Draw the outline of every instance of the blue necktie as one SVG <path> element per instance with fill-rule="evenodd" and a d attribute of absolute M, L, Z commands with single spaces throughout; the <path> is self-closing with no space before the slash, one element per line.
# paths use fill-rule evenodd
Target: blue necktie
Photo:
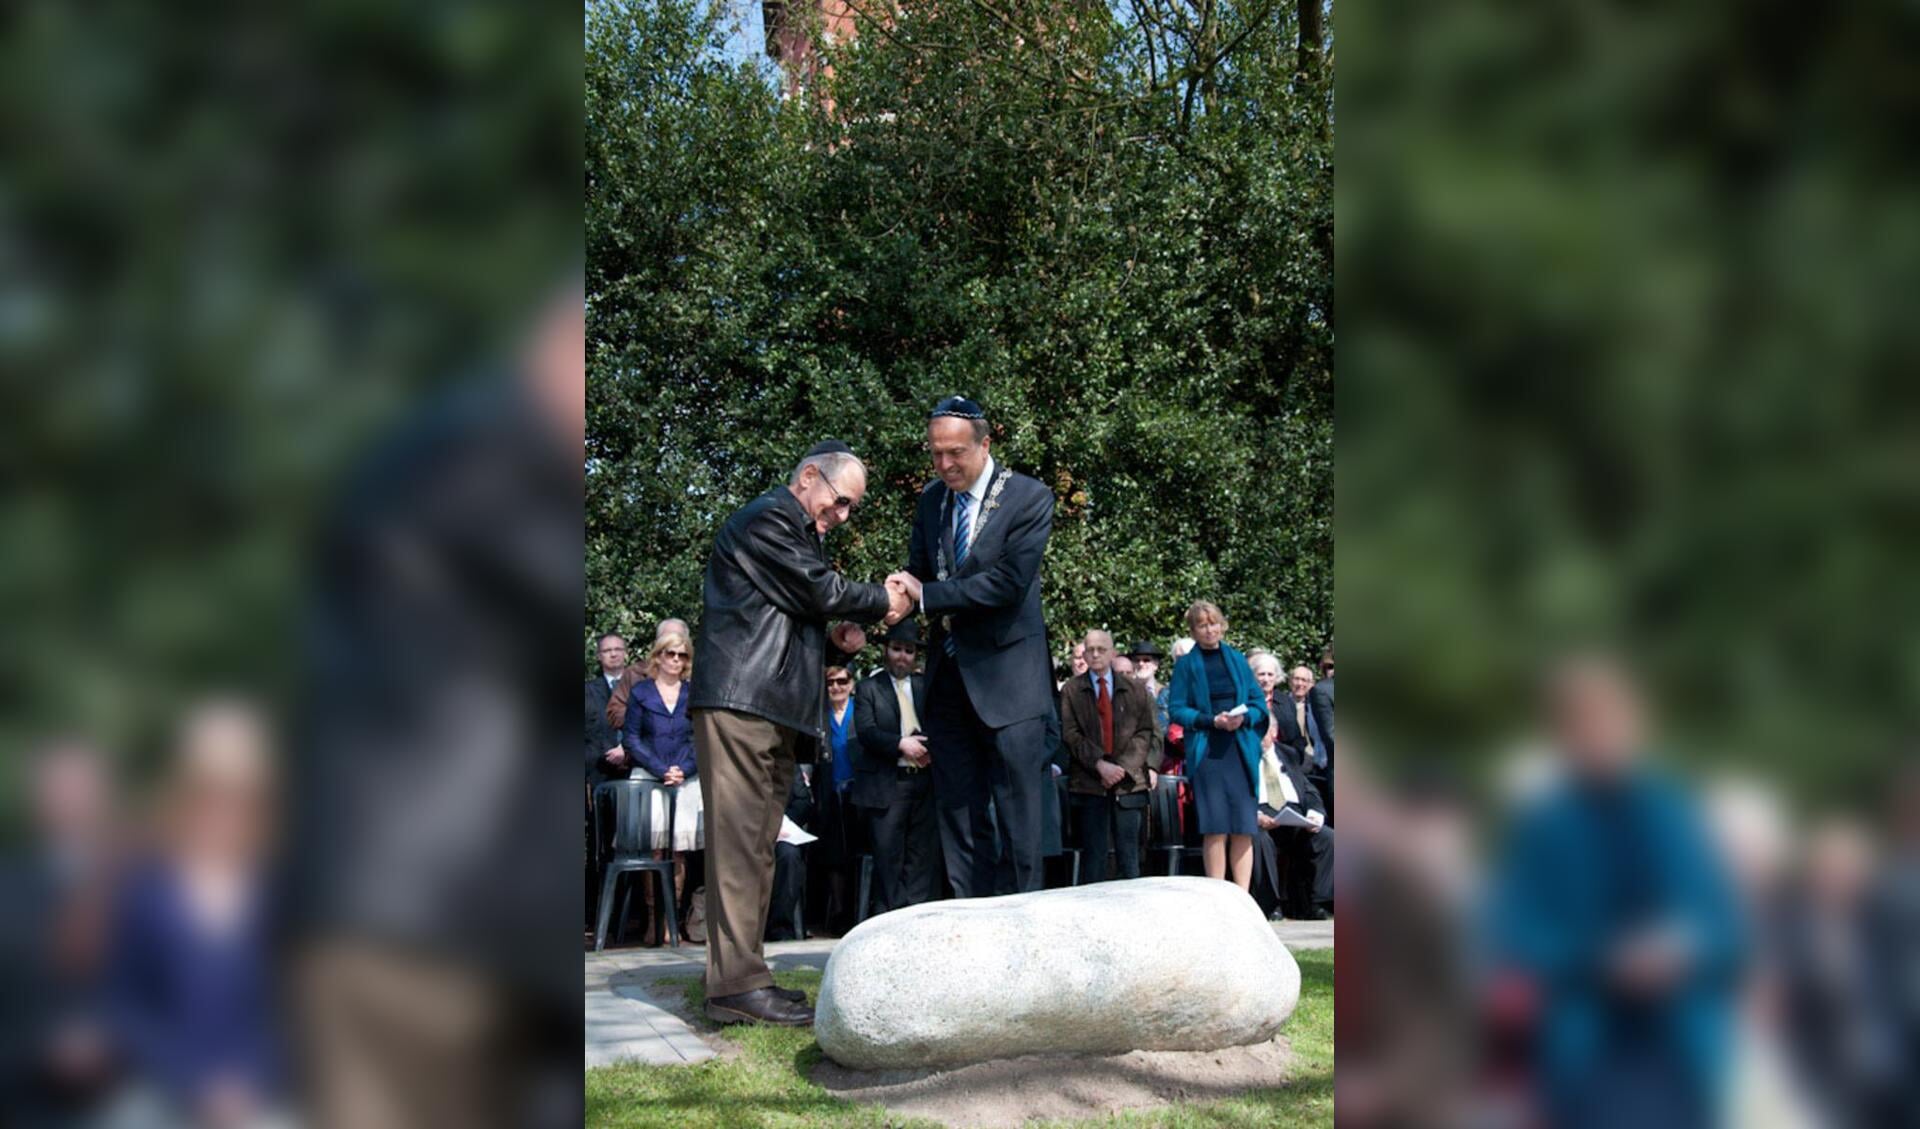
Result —
<path fill-rule="evenodd" d="M 956 496 L 955 518 L 953 537 L 954 562 L 956 570 L 967 554 L 971 533 L 970 511 L 973 499 L 970 493 L 961 493 Z M 957 654 L 957 645 L 950 629 L 943 642 L 945 651 L 950 657 Z"/>
<path fill-rule="evenodd" d="M 954 538 L 954 559 L 956 567 L 965 560 L 969 548 L 971 533 L 970 511 L 973 500 L 970 493 L 961 493 L 957 498 Z"/>

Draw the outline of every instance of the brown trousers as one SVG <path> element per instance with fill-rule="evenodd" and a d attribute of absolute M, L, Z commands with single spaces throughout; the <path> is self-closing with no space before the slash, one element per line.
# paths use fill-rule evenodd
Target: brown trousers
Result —
<path fill-rule="evenodd" d="M 698 772 L 702 785 L 707 845 L 706 922 L 708 939 L 705 990 L 708 997 L 732 995 L 772 985 L 773 979 L 765 959 L 763 941 L 774 877 L 774 848 L 795 769 L 798 732 L 757 716 L 732 710 L 694 710 L 691 717 Z"/>
<path fill-rule="evenodd" d="M 511 1079 L 512 1013 L 501 994 L 483 976 L 448 962 L 365 942 L 340 941 L 317 944 L 302 955 L 296 970 L 311 1104 L 309 1124 L 324 1129 L 403 1129 L 424 1124 L 508 1128 L 515 1120 L 516 1098 Z"/>

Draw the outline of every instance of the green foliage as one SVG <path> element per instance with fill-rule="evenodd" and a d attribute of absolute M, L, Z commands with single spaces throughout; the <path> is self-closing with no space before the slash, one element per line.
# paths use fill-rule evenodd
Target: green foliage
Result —
<path fill-rule="evenodd" d="M 811 1082 L 808 1075 L 823 1055 L 810 1030 L 736 1025 L 725 1033 L 741 1052 L 689 1066 L 618 1065 L 586 1071 L 587 1125 L 601 1129 L 691 1129 L 771 1126 L 818 1127 L 917 1127 L 933 1123 L 903 1120 L 876 1106 L 846 1102 Z M 1097 1121 L 1035 1123 L 1045 1129 L 1083 1129 L 1094 1125 L 1152 1129 L 1231 1129 L 1303 1129 L 1333 1125 L 1334 1021 L 1333 951 L 1322 949 L 1295 953 L 1303 978 L 1298 1006 L 1283 1031 L 1295 1059 L 1286 1085 L 1222 1100 L 1119 1113 Z M 810 1002 L 816 1001 L 821 973 L 802 970 L 775 974 L 779 986 L 806 990 Z M 687 1014 L 700 1016 L 704 999 L 698 981 L 660 981 L 656 988 L 684 990 Z M 707 1033 L 716 1029 L 701 1017 L 692 1021 Z"/>
<path fill-rule="evenodd" d="M 10 4 L 0 57 L 0 391 L 4 392 L 0 506 L 0 761 L 55 733 L 84 733 L 135 763 L 123 779 L 139 776 L 183 704 L 216 688 L 287 698 L 296 690 L 303 594 L 312 580 L 311 533 L 341 477 L 373 436 L 436 382 L 464 372 L 520 334 L 530 307 L 554 287 L 577 232 L 576 166 L 577 26 L 545 10 L 484 0 L 426 6 L 321 3 L 187 8 L 118 3 L 83 9 L 54 0 Z"/>
<path fill-rule="evenodd" d="M 1920 240 L 1910 168 L 1915 99 L 1897 95 L 1912 20 L 1881 5 L 1852 6 L 1835 18 L 1757 28 L 1738 4 L 1592 12 L 1569 5 L 1395 3 L 1352 11 L 1341 91 L 1350 148 L 1340 192 L 1344 310 L 1364 329 L 1347 342 L 1340 426 L 1345 660 L 1379 749 L 1415 760 L 1497 755 L 1532 721 L 1532 683 L 1545 661 L 1572 645 L 1615 647 L 1659 698 L 1669 743 L 1693 756 L 1771 772 L 1801 801 L 1877 800 L 1891 754 L 1911 740 L 1920 686 L 1920 641 L 1900 626 L 1920 611 L 1912 574 L 1912 364 L 1920 323 L 1912 314 Z"/>
<path fill-rule="evenodd" d="M 1167 642 L 1193 598 L 1214 598 L 1229 613 L 1232 639 L 1306 657 L 1332 633 L 1331 70 L 1299 80 L 1293 7 L 1242 3 L 1113 11 L 1055 0 L 914 7 L 822 51 L 833 78 L 787 100 L 753 67 L 721 58 L 720 13 L 684 0 L 638 0 L 590 8 L 587 41 L 587 232 L 589 327 L 586 634 L 610 628 L 645 633 L 667 615 L 698 616 L 700 571 L 718 521 L 747 498 L 780 482 L 808 444 L 842 437 L 871 465 L 864 507 L 828 544 L 848 575 L 871 580 L 904 565 L 911 510 L 931 472 L 924 449 L 926 413 L 940 396 L 960 391 L 988 405 L 998 458 L 1054 487 L 1057 509 L 1043 587 L 1056 644 L 1092 625 Z"/>

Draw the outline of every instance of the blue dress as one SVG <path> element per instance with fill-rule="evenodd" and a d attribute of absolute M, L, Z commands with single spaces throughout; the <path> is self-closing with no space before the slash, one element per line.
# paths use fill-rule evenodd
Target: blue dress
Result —
<path fill-rule="evenodd" d="M 1198 828 L 1202 835 L 1252 835 L 1257 831 L 1255 790 L 1243 759 L 1235 752 L 1231 743 L 1222 740 L 1218 751 L 1212 748 L 1211 738 L 1208 753 L 1193 771 L 1192 782 Z M 1203 662 L 1212 715 L 1228 711 L 1240 703 L 1224 654 L 1217 646 L 1211 650 L 1198 649 Z"/>

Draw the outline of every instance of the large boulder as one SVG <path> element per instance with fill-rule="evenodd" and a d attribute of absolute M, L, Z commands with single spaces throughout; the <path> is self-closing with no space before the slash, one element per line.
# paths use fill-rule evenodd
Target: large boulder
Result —
<path fill-rule="evenodd" d="M 1207 1050 L 1271 1040 L 1297 1004 L 1299 967 L 1248 895 L 1229 882 L 1193 877 L 1139 879 L 995 898 L 936 902 L 885 914 L 860 924 L 835 947 L 824 970 L 814 1029 L 821 1047 L 836 1063 L 859 1070 L 942 1067 L 1036 1053 L 1116 1054 L 1134 1050 Z"/>

